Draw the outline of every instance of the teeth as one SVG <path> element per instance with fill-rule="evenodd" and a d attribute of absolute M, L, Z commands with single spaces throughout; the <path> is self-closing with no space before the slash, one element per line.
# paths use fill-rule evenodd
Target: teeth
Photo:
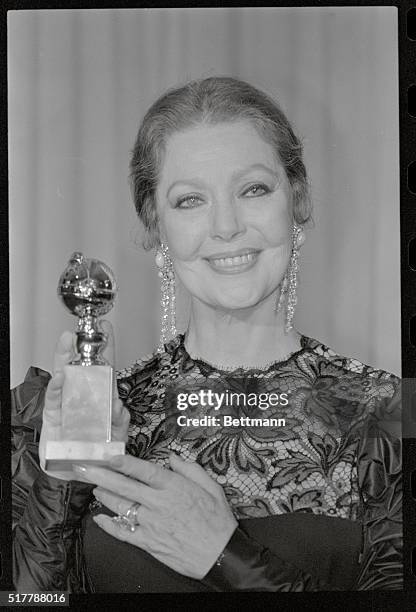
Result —
<path fill-rule="evenodd" d="M 230 258 L 230 257 L 225 258 L 209 259 L 213 264 L 219 267 L 237 266 L 254 261 L 256 257 L 256 253 L 250 253 L 243 255 Z"/>

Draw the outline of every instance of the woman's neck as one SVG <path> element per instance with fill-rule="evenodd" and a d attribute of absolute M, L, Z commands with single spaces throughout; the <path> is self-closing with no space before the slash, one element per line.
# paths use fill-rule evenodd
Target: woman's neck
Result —
<path fill-rule="evenodd" d="M 189 325 L 185 337 L 185 347 L 190 356 L 226 368 L 231 368 L 243 366 L 247 368 L 254 367 L 262 368 L 271 363 L 282 360 L 300 349 L 300 335 L 293 329 L 287 335 L 284 330 L 284 313 L 275 313 L 275 292 L 254 307 L 237 310 L 221 310 L 208 305 L 194 298 L 192 299 Z"/>

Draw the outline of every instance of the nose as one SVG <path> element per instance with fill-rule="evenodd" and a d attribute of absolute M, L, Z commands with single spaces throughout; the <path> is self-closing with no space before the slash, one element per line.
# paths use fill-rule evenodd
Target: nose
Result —
<path fill-rule="evenodd" d="M 238 209 L 235 202 L 226 198 L 224 198 L 214 203 L 212 210 L 211 231 L 211 238 L 229 241 L 245 232 L 246 228 L 243 220 L 241 217 L 241 213 Z"/>

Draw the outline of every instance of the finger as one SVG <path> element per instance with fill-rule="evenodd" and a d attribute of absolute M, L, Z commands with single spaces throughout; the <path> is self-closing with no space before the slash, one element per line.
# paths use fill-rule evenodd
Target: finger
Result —
<path fill-rule="evenodd" d="M 130 418 L 130 413 L 128 409 L 124 406 L 121 400 L 117 397 L 117 398 L 113 399 L 112 410 L 112 421 L 113 425 L 117 426 L 121 426 L 128 425 Z"/>
<path fill-rule="evenodd" d="M 117 399 L 113 404 L 112 413 L 112 431 L 111 436 L 114 441 L 121 441 L 127 443 L 128 437 L 128 431 L 130 420 L 130 413 L 126 407 L 122 404 L 121 400 Z"/>
<path fill-rule="evenodd" d="M 183 461 L 176 453 L 171 453 L 169 456 L 170 464 L 173 470 L 177 473 L 194 482 L 216 497 L 217 498 L 223 496 L 223 492 L 222 487 L 215 482 L 207 473 L 201 465 L 196 462 Z"/>
<path fill-rule="evenodd" d="M 69 331 L 65 331 L 60 337 L 58 341 L 55 349 L 54 360 L 54 372 L 62 371 L 64 366 L 70 362 L 73 358 L 74 354 L 73 345 L 74 339 L 74 335 Z"/>
<path fill-rule="evenodd" d="M 108 469 L 90 465 L 83 465 L 73 464 L 73 471 L 85 478 L 89 481 L 118 495 L 153 508 L 157 507 L 160 503 L 160 497 L 157 492 L 148 486 L 133 479 Z"/>
<path fill-rule="evenodd" d="M 117 495 L 110 491 L 101 487 L 96 487 L 93 491 L 94 497 L 110 510 L 119 515 L 126 515 L 128 511 L 132 506 L 133 504 L 137 503 L 130 499 Z"/>
<path fill-rule="evenodd" d="M 148 552 L 149 552 L 149 548 L 146 542 L 144 531 L 144 529 L 139 526 L 137 526 L 134 532 L 133 532 L 114 521 L 108 515 L 100 514 L 93 517 L 94 522 L 107 533 L 120 540 L 128 542 Z"/>
<path fill-rule="evenodd" d="M 93 492 L 95 497 L 106 507 L 119 515 L 127 515 L 128 512 L 136 502 L 117 495 L 106 489 L 101 487 L 96 487 Z M 150 519 L 155 516 L 155 510 L 146 508 L 144 505 L 138 504 L 135 509 L 135 521 L 138 523 L 142 523 L 149 522 Z"/>
<path fill-rule="evenodd" d="M 154 463 L 129 455 L 117 455 L 110 460 L 110 466 L 119 472 L 136 479 L 155 489 L 166 489 L 172 484 L 172 480 L 175 475 L 170 471 Z"/>
<path fill-rule="evenodd" d="M 64 372 L 57 372 L 50 380 L 46 390 L 43 415 L 43 420 L 46 424 L 47 421 L 53 425 L 60 426 L 62 417 L 61 408 L 62 389 L 64 378 Z"/>
<path fill-rule="evenodd" d="M 60 397 L 62 392 L 62 388 L 64 380 L 64 373 L 61 371 L 57 371 L 49 381 L 46 391 L 45 396 L 45 401 L 55 401 L 61 398 Z"/>

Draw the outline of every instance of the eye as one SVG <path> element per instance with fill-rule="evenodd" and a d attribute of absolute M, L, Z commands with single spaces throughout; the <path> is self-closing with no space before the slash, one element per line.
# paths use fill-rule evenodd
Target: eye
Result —
<path fill-rule="evenodd" d="M 195 194 L 189 194 L 178 198 L 175 204 L 175 208 L 180 208 L 185 209 L 194 208 L 200 205 L 203 201 L 199 195 Z"/>
<path fill-rule="evenodd" d="M 270 193 L 271 189 L 264 184 L 262 183 L 258 183 L 251 185 L 241 193 L 243 196 L 252 197 L 257 197 Z"/>

